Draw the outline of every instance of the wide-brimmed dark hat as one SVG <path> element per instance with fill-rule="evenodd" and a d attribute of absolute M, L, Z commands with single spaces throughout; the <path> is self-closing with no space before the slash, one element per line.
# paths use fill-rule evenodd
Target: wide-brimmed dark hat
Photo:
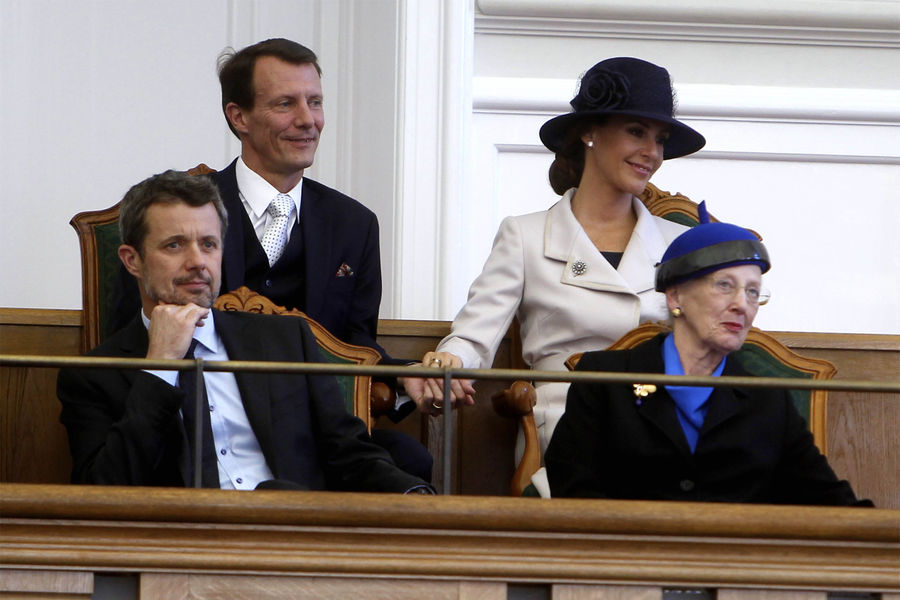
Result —
<path fill-rule="evenodd" d="M 671 128 L 669 137 L 664 146 L 664 159 L 676 158 L 695 152 L 703 147 L 707 141 L 702 135 L 673 117 L 673 93 L 668 71 L 647 61 L 630 57 L 616 57 L 599 62 L 582 76 L 578 93 L 570 102 L 573 111 L 550 119 L 540 128 L 540 140 L 552 151 L 557 152 L 561 149 L 567 133 L 575 123 L 582 119 L 617 114 L 649 118 L 669 124 Z"/>
<path fill-rule="evenodd" d="M 719 222 L 711 223 L 704 201 L 698 206 L 699 224 L 676 237 L 670 244 L 663 255 L 661 262 L 656 265 L 655 289 L 661 293 L 674 284 L 693 279 L 723 268 L 747 264 L 756 264 L 763 274 L 770 269 L 771 263 L 766 248 L 754 233 L 737 225 Z"/>

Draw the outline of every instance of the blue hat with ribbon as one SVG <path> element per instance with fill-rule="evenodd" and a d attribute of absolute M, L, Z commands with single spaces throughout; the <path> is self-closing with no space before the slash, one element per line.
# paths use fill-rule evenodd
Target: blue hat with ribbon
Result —
<path fill-rule="evenodd" d="M 667 248 L 660 263 L 656 264 L 656 276 L 655 289 L 661 293 L 674 284 L 693 279 L 723 268 L 747 264 L 756 264 L 764 274 L 770 269 L 771 265 L 766 248 L 754 233 L 744 228 L 729 223 L 711 222 L 704 201 L 698 207 L 699 224 L 675 238 Z"/>

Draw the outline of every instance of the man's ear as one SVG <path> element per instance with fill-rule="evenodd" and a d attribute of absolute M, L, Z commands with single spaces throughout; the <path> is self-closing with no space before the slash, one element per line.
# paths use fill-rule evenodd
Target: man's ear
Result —
<path fill-rule="evenodd" d="M 140 278 L 141 258 L 137 250 L 132 245 L 123 244 L 118 247 L 118 256 L 128 272 L 136 278 Z"/>
<path fill-rule="evenodd" d="M 233 102 L 229 102 L 225 107 L 225 114 L 232 127 L 240 134 L 248 133 L 248 127 L 245 121 L 245 112 L 240 106 Z"/>

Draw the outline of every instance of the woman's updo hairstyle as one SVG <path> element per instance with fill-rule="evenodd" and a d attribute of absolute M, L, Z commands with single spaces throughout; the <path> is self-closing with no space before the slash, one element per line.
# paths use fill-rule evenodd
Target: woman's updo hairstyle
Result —
<path fill-rule="evenodd" d="M 555 193 L 562 196 L 568 189 L 579 186 L 584 168 L 586 149 L 582 137 L 585 133 L 597 126 L 602 124 L 605 119 L 601 117 L 597 119 L 583 119 L 571 127 L 565 136 L 561 146 L 555 153 L 555 158 L 549 169 L 548 175 L 550 184 Z"/>

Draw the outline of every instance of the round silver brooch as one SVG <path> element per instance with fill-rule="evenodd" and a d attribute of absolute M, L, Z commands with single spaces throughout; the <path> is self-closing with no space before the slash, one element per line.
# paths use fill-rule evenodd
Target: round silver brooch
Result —
<path fill-rule="evenodd" d="M 572 264 L 571 268 L 574 276 L 580 276 L 586 273 L 587 269 L 587 264 L 581 260 L 577 260 Z"/>

